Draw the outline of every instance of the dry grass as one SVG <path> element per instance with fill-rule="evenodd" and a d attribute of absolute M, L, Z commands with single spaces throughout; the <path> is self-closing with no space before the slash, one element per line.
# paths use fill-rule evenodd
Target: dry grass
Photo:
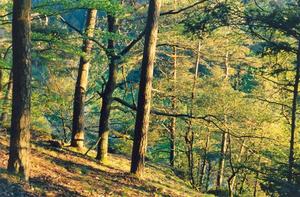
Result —
<path fill-rule="evenodd" d="M 82 154 L 69 148 L 57 149 L 52 148 L 42 141 L 40 136 L 33 141 L 31 159 L 32 163 L 30 185 L 23 182 L 17 177 L 6 174 L 6 170 L 8 155 L 8 140 L 4 133 L 0 133 L 0 196 L 78 196 L 173 196 L 202 196 L 187 186 L 184 182 L 173 175 L 172 171 L 164 167 L 152 164 L 147 165 L 145 176 L 142 180 L 137 179 L 129 174 L 130 161 L 125 157 L 118 155 L 109 155 L 109 162 L 105 164 L 99 164 L 94 158 L 94 151 L 84 158 Z"/>

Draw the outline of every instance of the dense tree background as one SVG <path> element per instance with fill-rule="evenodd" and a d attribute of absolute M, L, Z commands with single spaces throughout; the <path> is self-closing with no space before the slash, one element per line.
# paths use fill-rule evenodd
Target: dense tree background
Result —
<path fill-rule="evenodd" d="M 163 0 L 160 14 L 154 67 L 150 124 L 149 125 L 146 161 L 157 163 L 167 166 L 179 177 L 196 190 L 206 193 L 228 196 L 292 196 L 299 193 L 300 181 L 300 164 L 298 90 L 300 67 L 300 6 L 298 1 L 252 0 L 243 1 L 187 0 Z M 90 63 L 87 89 L 85 90 L 84 117 L 84 144 L 83 155 L 89 149 L 98 149 L 97 159 L 103 162 L 108 159 L 105 152 L 130 156 L 133 144 L 137 108 L 141 66 L 143 57 L 144 39 L 148 7 L 148 1 L 122 0 L 32 0 L 32 96 L 31 101 L 32 111 L 31 126 L 32 134 L 47 133 L 62 144 L 67 145 L 71 143 L 75 86 L 78 73 L 80 59 L 88 58 Z M 1 127 L 10 130 L 12 79 L 12 39 L 11 35 L 12 1 L 0 0 L 0 101 Z M 86 27 L 89 10 L 98 10 L 94 33 L 88 35 Z M 91 52 L 87 52 L 82 45 L 86 42 L 92 42 Z M 106 148 L 105 135 L 108 135 L 108 148 Z"/>

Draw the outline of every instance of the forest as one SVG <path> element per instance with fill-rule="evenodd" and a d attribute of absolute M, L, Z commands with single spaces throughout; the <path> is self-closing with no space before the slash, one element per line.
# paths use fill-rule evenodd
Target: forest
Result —
<path fill-rule="evenodd" d="M 300 196 L 300 99 L 299 90 L 300 68 L 300 1 L 296 0 L 0 0 L 0 197 L 39 196 L 170 196 L 179 197 L 192 196 L 249 197 L 280 196 L 295 197 Z"/>

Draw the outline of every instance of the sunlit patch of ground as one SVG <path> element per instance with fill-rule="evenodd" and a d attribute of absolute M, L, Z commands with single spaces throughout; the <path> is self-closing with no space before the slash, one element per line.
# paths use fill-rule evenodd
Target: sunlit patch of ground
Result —
<path fill-rule="evenodd" d="M 17 176 L 8 175 L 6 170 L 8 155 L 8 140 L 4 132 L 0 132 L 0 196 L 58 196 L 154 196 L 201 196 L 201 194 L 188 187 L 187 184 L 175 176 L 172 171 L 164 167 L 152 164 L 149 164 L 146 169 L 146 173 L 143 179 L 139 180 L 129 174 L 130 162 L 128 158 L 118 155 L 109 155 L 109 161 L 105 164 L 100 164 L 94 159 L 95 152 L 88 153 L 90 154 L 84 157 L 83 154 L 69 148 L 58 149 L 50 147 L 43 138 L 39 137 L 34 139 L 32 143 L 31 168 L 31 173 L 30 184 L 23 183 Z"/>

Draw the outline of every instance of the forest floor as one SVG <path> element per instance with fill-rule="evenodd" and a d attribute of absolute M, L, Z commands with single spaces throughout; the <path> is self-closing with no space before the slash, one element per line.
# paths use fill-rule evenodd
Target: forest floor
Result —
<path fill-rule="evenodd" d="M 8 138 L 5 132 L 0 131 L 0 197 L 11 196 L 15 197 L 22 196 L 86 196 L 92 197 L 95 196 L 178 196 L 182 197 L 187 196 L 202 196 L 173 174 L 171 170 L 166 167 L 148 163 L 144 178 L 140 180 L 134 177 L 129 174 L 130 164 L 129 158 L 119 155 L 109 155 L 109 161 L 105 165 L 97 162 L 94 158 L 95 152 L 91 151 L 88 157 L 67 147 L 59 148 L 53 148 L 47 143 L 48 137 L 44 135 L 36 135 L 32 137 L 31 171 L 29 184 L 22 181 L 19 177 L 8 175 L 6 170 L 8 157 Z"/>

